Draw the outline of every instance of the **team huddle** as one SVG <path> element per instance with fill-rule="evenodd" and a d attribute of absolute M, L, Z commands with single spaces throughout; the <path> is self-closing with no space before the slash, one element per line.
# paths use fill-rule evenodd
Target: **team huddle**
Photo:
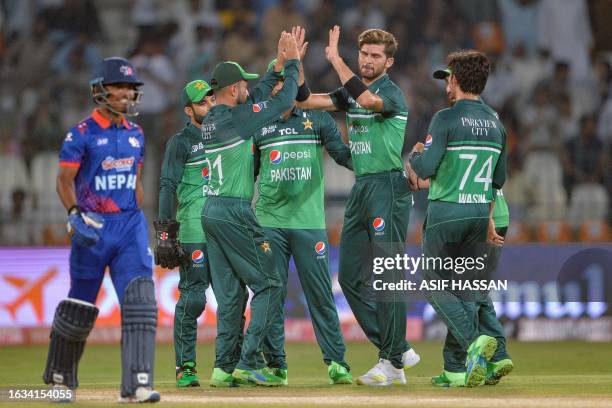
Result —
<path fill-rule="evenodd" d="M 179 100 L 189 123 L 168 141 L 161 169 L 158 218 L 153 222 L 157 244 L 153 255 L 148 248 L 146 220 L 140 208 L 142 201 L 141 167 L 144 154 L 144 134 L 138 125 L 128 120 L 141 96 L 136 72 L 129 61 L 117 57 L 105 59 L 90 83 L 96 108 L 91 116 L 70 129 L 61 149 L 57 191 L 68 212 L 68 228 L 72 239 L 69 296 L 57 306 L 43 380 L 51 386 L 77 388 L 77 366 L 98 313 L 95 302 L 107 265 L 121 306 L 121 402 L 157 402 L 161 396 L 154 388 L 154 357 L 157 310 L 152 273 L 153 262 L 166 268 L 179 268 L 179 298 L 175 308 L 174 337 L 177 387 L 200 386 L 196 365 L 197 320 L 206 307 L 206 289 L 211 286 L 217 302 L 217 331 L 214 366 L 209 383 L 213 387 L 280 386 L 290 383 L 285 349 L 284 312 L 290 258 L 294 260 L 330 383 L 387 386 L 406 383 L 404 370 L 418 364 L 421 358 L 406 340 L 407 300 L 394 291 L 380 295 L 372 288 L 372 259 L 404 255 L 413 191 L 429 188 L 429 201 L 422 245 L 424 256 L 456 258 L 475 255 L 475 248 L 486 249 L 489 272 L 495 269 L 508 224 L 508 210 L 500 189 L 505 182 L 506 133 L 496 113 L 480 99 L 490 69 L 486 55 L 476 51 L 461 51 L 448 55 L 448 68 L 434 72 L 434 77 L 445 81 L 450 107 L 433 116 L 425 143 L 416 143 L 405 166 L 401 156 L 409 110 L 402 91 L 387 75 L 398 43 L 392 34 L 376 28 L 359 35 L 359 77 L 345 63 L 338 50 L 340 27 L 331 28 L 325 54 L 343 86 L 329 93 L 310 93 L 302 63 L 309 45 L 302 27 L 280 34 L 277 55 L 257 85 L 249 92 L 247 82 L 260 78 L 230 60 L 218 63 L 209 82 L 198 79 L 185 84 Z M 505 346 L 505 337 L 488 292 L 428 291 L 425 296 L 449 329 L 443 351 L 444 369 L 431 383 L 445 387 L 470 387 L 496 383 L 514 368 Z M 354 172 L 355 182 L 347 202 L 339 250 L 339 284 L 359 325 L 379 351 L 374 368 L 354 379 L 345 356 L 346 349 L 332 292 L 324 204 L 324 148 L 336 163 Z M 344 143 L 336 123 L 327 111 L 346 111 L 349 146 Z M 453 270 L 435 269 L 424 271 L 424 279 L 455 279 Z M 393 267 L 379 276 L 386 284 L 404 280 L 404 271 Z M 251 291 L 249 325 L 244 316 Z M 252 207 L 256 179 L 259 195 Z"/>

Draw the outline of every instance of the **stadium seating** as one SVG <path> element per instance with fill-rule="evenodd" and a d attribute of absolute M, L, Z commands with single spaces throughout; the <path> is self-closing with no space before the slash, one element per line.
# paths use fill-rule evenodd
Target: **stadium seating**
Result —
<path fill-rule="evenodd" d="M 571 199 L 568 212 L 568 221 L 574 228 L 587 221 L 593 221 L 598 222 L 605 219 L 610 204 L 607 192 L 602 185 L 594 183 L 577 184 L 572 190 Z"/>
<path fill-rule="evenodd" d="M 23 158 L 18 155 L 6 154 L 2 154 L 0 157 L 0 162 L 3 170 L 0 173 L 0 184 L 2 187 L 0 190 L 0 210 L 5 213 L 9 211 L 11 207 L 11 198 L 13 191 L 20 189 L 26 192 L 26 196 L 30 191 L 29 174 Z"/>

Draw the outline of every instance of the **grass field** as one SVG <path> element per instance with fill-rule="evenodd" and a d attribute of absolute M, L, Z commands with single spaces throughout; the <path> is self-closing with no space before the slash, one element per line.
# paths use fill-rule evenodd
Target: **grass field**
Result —
<path fill-rule="evenodd" d="M 423 359 L 418 366 L 407 372 L 408 385 L 379 389 L 357 386 L 332 386 L 327 384 L 326 368 L 322 362 L 318 347 L 313 344 L 290 344 L 287 348 L 289 360 L 289 386 L 273 389 L 256 387 L 225 389 L 209 388 L 207 382 L 212 368 L 213 348 L 212 344 L 201 344 L 198 348 L 202 387 L 178 391 L 174 385 L 173 348 L 167 345 L 157 347 L 156 387 L 162 394 L 162 406 L 177 407 L 195 404 L 226 407 L 289 406 L 293 408 L 340 405 L 344 406 L 427 407 L 547 407 L 612 407 L 612 344 L 568 342 L 550 343 L 510 343 L 509 348 L 515 364 L 515 371 L 496 386 L 485 386 L 473 389 L 440 389 L 430 385 L 430 377 L 441 371 L 441 342 L 421 342 L 413 345 Z M 120 355 L 118 346 L 89 346 L 85 351 L 79 374 L 81 385 L 77 393 L 78 402 L 72 406 L 107 406 L 116 402 L 120 372 Z M 4 347 L 0 349 L 0 387 L 40 386 L 42 371 L 46 356 L 46 347 Z M 368 343 L 348 344 L 348 359 L 354 375 L 361 375 L 375 363 L 375 350 Z M 41 407 L 44 403 L 27 403 L 15 404 L 11 402 L 10 407 L 24 406 Z M 0 407 L 10 405 L 0 403 Z"/>

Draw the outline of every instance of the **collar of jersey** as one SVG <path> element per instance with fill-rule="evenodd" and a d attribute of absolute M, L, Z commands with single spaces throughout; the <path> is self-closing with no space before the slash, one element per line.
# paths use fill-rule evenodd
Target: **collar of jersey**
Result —
<path fill-rule="evenodd" d="M 201 134 L 201 130 L 190 122 L 188 122 L 185 126 L 185 130 L 186 132 L 196 136 L 200 136 Z"/>
<path fill-rule="evenodd" d="M 385 74 L 369 85 L 368 88 L 371 88 L 379 84 L 385 80 L 386 80 L 389 78 L 388 73 L 385 73 Z"/>
<path fill-rule="evenodd" d="M 459 104 L 466 104 L 464 103 L 470 104 L 474 103 L 479 104 L 483 104 L 482 100 L 478 99 L 479 100 L 465 99 L 461 99 L 455 103 L 455 107 L 456 106 Z"/>
<path fill-rule="evenodd" d="M 102 129 L 106 129 L 110 127 L 111 125 L 111 120 L 103 116 L 97 108 L 92 111 L 91 117 Z M 131 127 L 129 123 L 125 118 L 126 117 L 122 117 L 122 124 L 126 129 L 130 129 Z"/>

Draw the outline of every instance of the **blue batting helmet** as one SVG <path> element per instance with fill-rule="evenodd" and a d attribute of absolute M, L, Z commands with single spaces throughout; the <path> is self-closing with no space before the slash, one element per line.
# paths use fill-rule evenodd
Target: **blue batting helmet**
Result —
<path fill-rule="evenodd" d="M 90 82 L 90 85 L 100 84 L 107 85 L 105 84 L 126 83 L 133 84 L 138 86 L 143 85 L 143 82 L 139 81 L 136 76 L 136 71 L 131 62 L 124 58 L 118 57 L 110 57 L 104 59 L 96 68 L 93 76 Z"/>

